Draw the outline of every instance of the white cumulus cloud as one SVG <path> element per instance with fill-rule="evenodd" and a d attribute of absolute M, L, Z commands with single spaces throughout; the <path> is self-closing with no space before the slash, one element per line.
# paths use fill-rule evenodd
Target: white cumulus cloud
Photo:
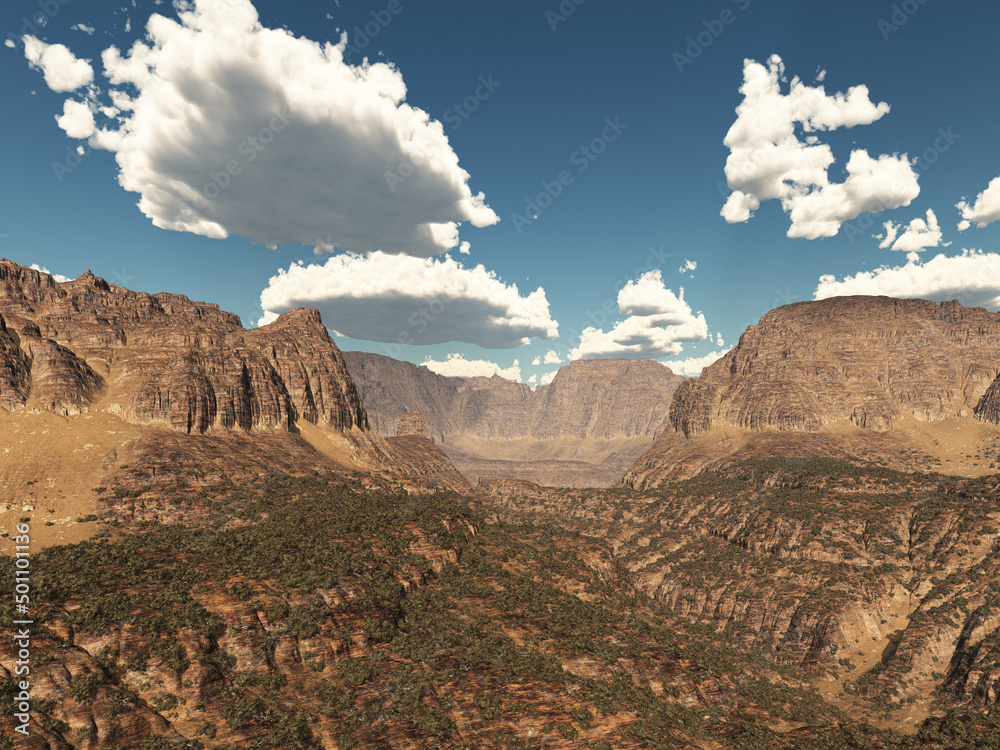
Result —
<path fill-rule="evenodd" d="M 957 227 L 961 231 L 968 229 L 974 223 L 980 228 L 1000 219 L 1000 177 L 992 179 L 984 191 L 979 193 L 975 201 L 970 205 L 966 199 L 955 205 L 960 211 L 963 218 Z"/>
<path fill-rule="evenodd" d="M 886 233 L 879 246 L 883 249 L 890 248 L 894 251 L 911 252 L 919 252 L 927 248 L 941 246 L 943 237 L 934 211 L 929 209 L 925 219 L 916 218 L 906 225 L 898 224 L 891 221 L 885 221 L 884 228 Z"/>
<path fill-rule="evenodd" d="M 557 374 L 558 374 L 559 370 L 554 370 L 549 372 L 542 374 L 539 379 L 539 385 L 547 385 L 551 383 Z"/>
<path fill-rule="evenodd" d="M 124 52 L 112 45 L 101 54 L 111 106 L 96 100 L 96 89 L 88 93 L 92 112 L 114 113 L 90 139 L 91 146 L 115 152 L 121 186 L 140 195 L 138 207 L 158 227 L 218 238 L 234 234 L 271 248 L 284 243 L 305 243 L 327 253 L 336 249 L 357 253 L 382 251 L 427 257 L 460 247 L 459 226 L 466 222 L 481 228 L 500 221 L 480 193 L 474 195 L 441 123 L 407 102 L 402 73 L 388 63 L 347 64 L 344 60 L 347 36 L 337 44 L 316 42 L 284 30 L 263 27 L 250 0 L 197 0 L 176 4 L 178 21 L 153 13 L 146 24 L 146 37 Z M 26 55 L 56 91 L 69 90 L 92 80 L 89 66 L 63 47 L 26 40 Z"/>
<path fill-rule="evenodd" d="M 698 377 L 701 373 L 702 369 L 712 364 L 720 359 L 728 353 L 729 349 L 721 350 L 699 357 L 694 357 L 678 360 L 661 360 L 662 363 L 670 368 L 673 373 L 686 378 Z M 719 346 L 723 346 L 720 338 Z"/>
<path fill-rule="evenodd" d="M 489 348 L 512 348 L 528 343 L 531 338 L 554 339 L 558 334 L 558 324 L 552 319 L 543 287 L 523 297 L 515 284 L 508 285 L 481 265 L 468 269 L 452 258 L 421 258 L 377 252 L 368 257 L 334 255 L 322 265 L 297 263 L 273 276 L 260 296 L 264 314 L 259 323 L 264 326 L 282 313 L 300 306 L 320 309 L 326 325 L 351 338 L 405 344 L 438 344 L 452 341 L 474 344 Z"/>
<path fill-rule="evenodd" d="M 961 254 L 950 257 L 940 254 L 922 263 L 918 255 L 910 255 L 904 266 L 884 266 L 875 270 L 862 272 L 839 280 L 834 275 L 825 275 L 821 277 L 814 295 L 815 299 L 853 295 L 881 295 L 899 298 L 921 298 L 940 302 L 955 299 L 968 307 L 984 307 L 993 311 L 1000 311 L 1000 254 L 964 249 Z"/>
<path fill-rule="evenodd" d="M 82 23 L 78 23 L 71 26 L 69 29 L 83 32 L 89 36 L 95 34 L 95 28 Z"/>
<path fill-rule="evenodd" d="M 48 44 L 30 35 L 21 38 L 24 43 L 24 54 L 31 68 L 41 71 L 49 88 L 58 93 L 73 91 L 93 82 L 94 75 L 93 70 L 88 61 L 79 59 L 63 44 Z"/>
<path fill-rule="evenodd" d="M 95 121 L 94 116 L 88 105 L 68 98 L 64 103 L 63 115 L 56 117 L 57 123 L 71 138 L 80 139 L 89 138 L 95 131 Z"/>
<path fill-rule="evenodd" d="M 683 288 L 679 296 L 664 286 L 660 269 L 644 273 L 638 280 L 631 281 L 618 293 L 619 312 L 627 317 L 613 326 L 610 331 L 588 327 L 582 332 L 579 345 L 569 353 L 569 360 L 609 357 L 648 358 L 658 359 L 679 354 L 684 343 L 703 340 L 708 337 L 707 322 L 701 313 L 695 314 L 683 298 Z"/>
<path fill-rule="evenodd" d="M 521 372 L 518 360 L 514 360 L 513 365 L 508 368 L 502 368 L 494 362 L 485 360 L 469 360 L 457 353 L 447 354 L 445 360 L 434 360 L 430 357 L 425 358 L 421 365 L 440 375 L 465 378 L 474 377 L 491 377 L 496 375 L 509 380 L 520 382 Z"/>
<path fill-rule="evenodd" d="M 905 155 L 882 155 L 874 159 L 864 150 L 854 149 L 846 165 L 847 177 L 843 183 L 830 183 L 828 171 L 835 161 L 831 148 L 820 142 L 816 132 L 873 123 L 890 111 L 887 103 L 874 104 L 865 85 L 852 86 L 847 93 L 826 94 L 823 86 L 807 86 L 797 76 L 790 82 L 788 94 L 781 91 L 785 68 L 779 56 L 771 55 L 766 66 L 750 59 L 744 60 L 744 82 L 740 90 L 744 97 L 737 109 L 737 117 L 723 141 L 730 150 L 725 169 L 728 185 L 732 191 L 720 214 L 730 223 L 747 221 L 765 200 L 779 200 L 792 221 L 787 236 L 811 239 L 836 235 L 842 223 L 864 213 L 892 209 L 909 204 L 919 193 L 917 175 Z M 800 140 L 797 128 L 807 135 Z"/>

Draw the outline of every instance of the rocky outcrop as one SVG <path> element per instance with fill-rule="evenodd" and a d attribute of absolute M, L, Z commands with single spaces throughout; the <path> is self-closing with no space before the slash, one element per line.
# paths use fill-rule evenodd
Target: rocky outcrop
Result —
<path fill-rule="evenodd" d="M 71 414 L 96 403 L 136 424 L 161 424 L 185 433 L 204 433 L 215 428 L 252 430 L 270 427 L 290 431 L 299 419 L 341 430 L 368 427 L 362 401 L 347 371 L 340 353 L 315 310 L 291 310 L 269 326 L 254 330 L 243 329 L 237 316 L 176 294 L 145 295 L 114 286 L 88 272 L 74 281 L 57 283 L 48 275 L 0 260 L 0 314 L 7 320 L 0 344 L 3 359 L 0 401 L 10 410 L 26 407 Z"/>
<path fill-rule="evenodd" d="M 48 414 L 75 418 L 77 437 L 87 434 L 75 451 L 103 450 L 103 455 L 131 455 L 134 459 L 120 461 L 139 482 L 201 476 L 238 475 L 259 458 L 258 471 L 326 471 L 346 468 L 416 477 L 456 470 L 437 453 L 433 466 L 400 464 L 411 455 L 394 450 L 369 427 L 364 404 L 339 351 L 316 310 L 295 309 L 260 329 L 244 330 L 237 316 L 178 294 L 144 294 L 113 285 L 89 272 L 72 281 L 57 283 L 51 276 L 2 259 L 0 263 L 0 426 L 12 446 L 28 452 L 16 460 L 59 470 L 44 456 L 29 453 L 66 429 L 38 416 Z M 17 500 L 28 488 L 0 480 L 0 501 Z M 90 486 L 110 486 L 122 478 L 117 470 L 93 476 Z M 66 485 L 53 477 L 47 502 L 62 502 Z M 113 434 L 123 435 L 119 445 L 108 445 Z M 23 420 L 33 420 L 41 427 L 30 428 Z M 98 422 L 112 429 L 92 430 Z M 26 475 L 17 481 L 38 481 Z M 115 470 L 115 460 L 103 462 Z"/>
<path fill-rule="evenodd" d="M 578 486 L 607 486 L 617 481 L 624 469 L 634 461 L 666 424 L 671 397 L 683 379 L 661 364 L 648 360 L 579 360 L 561 368 L 550 385 L 534 388 L 496 376 L 463 379 L 438 375 L 428 369 L 371 353 L 345 352 L 345 361 L 361 392 L 373 427 L 383 435 L 393 435 L 399 422 L 415 411 L 421 412 L 425 429 L 472 483 L 482 476 L 522 478 L 544 483 Z"/>
<path fill-rule="evenodd" d="M 425 429 L 421 412 L 418 411 L 407 414 L 398 421 L 395 432 L 396 437 L 417 435 L 421 436 L 425 436 Z"/>
<path fill-rule="evenodd" d="M 656 477 L 656 464 L 667 464 L 684 449 L 683 442 L 704 434 L 737 430 L 745 437 L 771 432 L 819 433 L 838 425 L 857 428 L 868 433 L 897 433 L 908 425 L 974 417 L 996 422 L 1000 412 L 993 404 L 996 396 L 984 395 L 997 375 L 1000 346 L 1000 314 L 964 307 L 955 301 L 938 304 L 928 301 L 856 296 L 799 303 L 773 310 L 743 334 L 737 347 L 703 371 L 700 378 L 682 383 L 672 401 L 668 429 L 626 480 L 641 484 Z"/>
<path fill-rule="evenodd" d="M 767 429 L 815 431 L 832 422 L 846 419 L 867 430 L 890 431 L 905 415 L 927 422 L 971 414 L 997 373 L 1000 350 L 1000 315 L 979 308 L 971 309 L 954 302 L 939 304 L 922 300 L 901 300 L 884 297 L 845 297 L 790 305 L 770 312 L 742 335 L 738 346 L 718 362 L 705 369 L 701 377 L 680 387 L 669 420 L 674 430 L 689 436 L 723 425 L 759 430 Z"/>

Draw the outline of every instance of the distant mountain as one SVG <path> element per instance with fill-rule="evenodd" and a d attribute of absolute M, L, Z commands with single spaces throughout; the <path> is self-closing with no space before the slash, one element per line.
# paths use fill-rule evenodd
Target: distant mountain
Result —
<path fill-rule="evenodd" d="M 410 412 L 421 411 L 426 430 L 473 483 L 480 476 L 514 477 L 546 484 L 573 486 L 607 486 L 616 482 L 626 468 L 666 425 L 672 393 L 683 380 L 664 365 L 648 360 L 605 359 L 575 361 L 559 370 L 551 384 L 534 389 L 499 377 L 465 379 L 441 376 L 427 369 L 376 354 L 345 351 L 345 362 L 363 397 L 373 427 L 384 436 L 393 435 L 397 422 Z"/>
<path fill-rule="evenodd" d="M 967 308 L 954 301 L 943 303 L 882 297 L 845 297 L 795 304 L 773 310 L 743 334 L 737 347 L 703 371 L 700 378 L 683 383 L 673 398 L 668 429 L 629 471 L 624 481 L 637 486 L 656 484 L 668 476 L 685 476 L 737 456 L 786 455 L 790 450 L 801 454 L 862 455 L 901 468 L 926 468 L 938 465 L 950 473 L 983 474 L 995 456 L 1000 433 L 988 425 L 1000 421 L 1000 386 L 995 383 L 1000 365 L 1000 314 Z"/>

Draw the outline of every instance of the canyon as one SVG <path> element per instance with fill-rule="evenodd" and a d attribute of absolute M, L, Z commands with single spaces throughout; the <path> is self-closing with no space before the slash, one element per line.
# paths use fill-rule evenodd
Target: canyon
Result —
<path fill-rule="evenodd" d="M 683 380 L 661 364 L 648 360 L 603 359 L 574 361 L 558 370 L 550 384 L 534 387 L 497 376 L 462 378 L 442 376 L 426 368 L 372 353 L 345 352 L 345 363 L 363 398 L 373 428 L 382 435 L 393 435 L 398 422 L 411 412 L 421 412 L 426 432 L 474 485 L 481 477 L 518 478 L 554 486 L 598 487 L 616 484 L 626 469 L 646 450 L 667 423 L 672 395 Z"/>
<path fill-rule="evenodd" d="M 178 295 L 133 293 L 88 273 L 70 282 L 0 260 L 0 520 L 9 531 L 20 521 L 32 529 L 32 707 L 25 747 L 99 750 L 261 747 L 300 748 L 450 747 L 886 749 L 996 747 L 1000 685 L 1000 364 L 1000 315 L 951 303 L 860 297 L 801 303 L 771 311 L 698 379 L 683 380 L 655 361 L 574 361 L 537 389 L 497 378 L 451 379 L 380 355 L 339 351 L 316 310 L 293 309 L 268 326 L 245 330 L 236 316 Z M 0 750 L 13 749 L 16 650 L 0 641 Z M 4 530 L 0 572 L 14 580 L 13 538 Z M 9 597 L 0 604 L 0 618 L 17 618 Z"/>

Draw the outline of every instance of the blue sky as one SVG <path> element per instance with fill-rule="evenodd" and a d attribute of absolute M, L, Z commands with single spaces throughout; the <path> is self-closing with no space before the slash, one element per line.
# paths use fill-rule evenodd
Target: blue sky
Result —
<path fill-rule="evenodd" d="M 760 0 L 673 3 L 486 0 L 475 3 L 394 0 L 293 3 L 204 0 L 187 9 L 187 22 L 169 2 L 8 1 L 0 14 L 4 138 L 0 142 L 0 255 L 73 278 L 89 268 L 114 283 L 149 292 L 170 291 L 221 304 L 252 326 L 296 305 L 316 303 L 342 348 L 385 353 L 459 375 L 482 371 L 466 362 L 480 359 L 535 383 L 572 356 L 650 356 L 667 362 L 704 357 L 733 345 L 745 328 L 774 306 L 833 293 L 885 293 L 1000 307 L 999 214 L 1000 145 L 994 52 L 1000 7 L 980 2 L 787 2 Z M 782 60 L 773 95 L 786 98 L 798 76 L 802 106 L 813 107 L 821 86 L 828 105 L 813 110 L 812 129 L 800 119 L 787 122 L 792 141 L 769 142 L 776 99 L 745 100 L 740 90 L 747 70 L 765 80 L 772 55 Z M 125 58 L 155 12 L 173 21 L 146 61 L 158 65 L 150 79 L 122 83 L 127 66 L 118 60 L 118 83 L 108 82 L 100 53 L 114 44 Z M 769 178 L 792 208 L 762 194 L 751 218 L 719 215 L 734 188 L 751 194 Z M 831 155 L 821 187 L 775 165 L 781 154 L 799 167 Z M 844 171 L 854 150 L 878 163 L 867 176 Z M 366 55 L 372 64 L 360 85 L 329 83 L 359 67 Z M 138 103 L 107 116 L 112 88 Z M 724 144 L 742 103 L 743 137 Z M 342 47 L 321 59 L 305 40 Z M 863 101 L 833 98 L 857 86 L 868 87 Z M 419 228 L 427 221 L 458 228 L 430 234 Z M 881 248 L 890 220 L 898 249 Z M 246 145 L 268 127 L 273 144 Z M 202 194 L 188 205 L 179 182 Z M 58 125 L 66 99 L 78 107 Z M 963 198 L 970 227 L 959 232 Z M 88 59 L 92 77 L 72 62 Z M 860 209 L 887 206 L 876 217 Z"/>

